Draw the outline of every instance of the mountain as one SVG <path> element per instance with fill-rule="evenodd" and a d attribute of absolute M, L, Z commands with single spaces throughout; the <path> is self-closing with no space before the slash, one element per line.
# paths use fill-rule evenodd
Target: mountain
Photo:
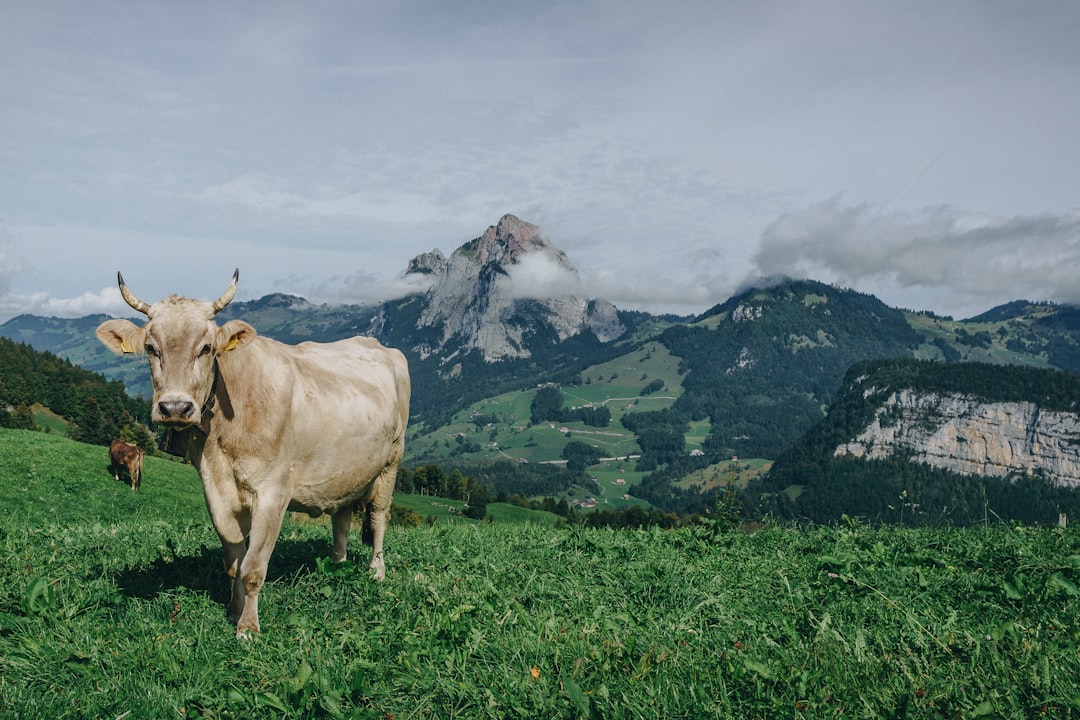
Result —
<path fill-rule="evenodd" d="M 413 258 L 406 267 L 404 278 L 426 289 L 401 299 L 383 303 L 375 309 L 367 333 L 407 353 L 413 378 L 413 410 L 429 427 L 443 424 L 453 412 L 484 397 L 545 382 L 569 382 L 587 366 L 624 354 L 669 322 L 644 313 L 620 311 L 603 299 L 587 299 L 576 270 L 564 254 L 541 233 L 538 227 L 506 214 L 480 236 L 459 247 L 447 259 L 438 249 Z"/>
<path fill-rule="evenodd" d="M 946 521 L 968 524 L 986 519 L 989 512 L 1029 522 L 1055 523 L 1059 513 L 1080 515 L 1080 417 L 1080 375 L 1062 371 L 976 363 L 950 364 L 907 359 L 859 363 L 851 368 L 826 417 L 781 455 L 765 479 L 750 491 L 761 508 L 782 516 L 826 521 L 839 519 L 841 513 L 889 521 L 904 520 L 922 523 Z"/>
<path fill-rule="evenodd" d="M 709 310 L 693 323 L 669 328 L 660 339 L 690 370 L 684 380 L 685 394 L 675 405 L 692 419 L 711 418 L 712 432 L 707 445 L 727 455 L 774 457 L 818 419 L 832 400 L 848 367 L 856 361 L 873 358 L 910 357 L 921 341 L 901 311 L 891 308 L 872 296 L 811 281 L 783 280 L 769 287 L 750 289 Z"/>
<path fill-rule="evenodd" d="M 456 249 L 447 261 L 437 250 L 411 260 L 405 276 L 423 275 L 431 284 L 425 296 L 416 328 L 435 330 L 412 348 L 421 356 L 441 355 L 444 363 L 450 363 L 460 354 L 478 349 L 486 362 L 532 357 L 531 341 L 551 336 L 560 343 L 589 329 L 601 343 L 611 342 L 627 332 L 614 307 L 605 301 L 590 302 L 580 291 L 580 279 L 564 253 L 543 236 L 538 227 L 507 214 L 477 238 Z M 545 280 L 537 283 L 537 275 Z"/>

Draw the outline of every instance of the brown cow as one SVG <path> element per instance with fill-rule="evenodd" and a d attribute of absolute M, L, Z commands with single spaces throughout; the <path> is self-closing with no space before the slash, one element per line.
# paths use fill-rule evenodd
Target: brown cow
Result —
<path fill-rule="evenodd" d="M 109 448 L 110 460 L 110 467 L 115 480 L 119 481 L 122 473 L 126 472 L 129 478 L 132 491 L 136 491 L 140 489 L 144 451 L 136 445 L 115 438 L 111 443 Z"/>
<path fill-rule="evenodd" d="M 95 332 L 104 345 L 119 353 L 147 352 L 152 380 L 152 421 L 188 433 L 186 454 L 202 478 L 207 507 L 223 546 L 225 567 L 233 580 L 229 616 L 236 622 L 238 638 L 259 630 L 258 599 L 285 512 L 291 510 L 332 517 L 334 559 L 344 561 L 354 507 L 364 507 L 372 533 L 374 579 L 384 579 L 383 539 L 388 520 L 398 465 L 403 455 L 411 389 L 406 357 L 368 337 L 356 337 L 328 344 L 306 342 L 292 347 L 262 336 L 248 323 L 235 319 L 218 326 L 213 317 L 235 297 L 238 270 L 222 296 L 212 304 L 174 295 L 150 305 L 132 295 L 118 272 L 119 287 L 126 303 L 148 317 L 143 327 L 122 319 L 107 320 Z"/>

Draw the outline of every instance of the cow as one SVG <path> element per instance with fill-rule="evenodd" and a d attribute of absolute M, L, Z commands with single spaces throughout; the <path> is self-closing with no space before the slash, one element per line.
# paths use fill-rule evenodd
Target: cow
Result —
<path fill-rule="evenodd" d="M 187 436 L 185 453 L 201 477 L 207 509 L 221 541 L 232 590 L 228 614 L 240 639 L 259 632 L 258 598 L 286 511 L 331 516 L 334 561 L 345 561 L 354 508 L 363 510 L 371 530 L 372 555 L 369 567 L 376 582 L 385 579 L 383 545 L 398 467 L 403 455 L 411 392 L 408 364 L 403 354 L 367 337 L 354 337 L 331 343 L 305 342 L 290 346 L 257 334 L 253 326 L 236 318 L 219 326 L 213 318 L 233 300 L 240 274 L 237 268 L 225 292 L 213 303 L 172 295 L 151 305 L 135 297 L 118 271 L 120 293 L 129 306 L 148 317 L 142 327 L 126 319 L 108 319 L 95 330 L 100 341 L 116 353 L 146 353 L 152 381 L 151 421 Z"/>
<path fill-rule="evenodd" d="M 132 491 L 138 491 L 141 485 L 142 466 L 144 451 L 136 445 L 115 438 L 111 443 L 109 448 L 110 462 L 110 468 L 115 480 L 119 481 L 122 473 L 126 472 L 129 478 Z"/>

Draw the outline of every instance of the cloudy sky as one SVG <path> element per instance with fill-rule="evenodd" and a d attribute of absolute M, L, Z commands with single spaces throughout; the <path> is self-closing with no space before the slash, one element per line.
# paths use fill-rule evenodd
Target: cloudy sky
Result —
<path fill-rule="evenodd" d="M 126 311 L 114 286 L 118 268 L 136 293 L 150 302 L 170 293 L 216 298 L 238 266 L 242 300 L 281 290 L 319 302 L 370 302 L 392 294 L 409 259 L 437 247 L 447 255 L 510 212 L 539 226 L 577 268 L 589 293 L 627 309 L 699 313 L 756 279 L 781 274 L 819 279 L 875 294 L 892 305 L 967 317 L 1014 298 L 1080 303 L 1080 2 L 968 1 L 553 0 L 230 2 L 0 0 L 0 322 L 20 313 L 65 316 Z"/>

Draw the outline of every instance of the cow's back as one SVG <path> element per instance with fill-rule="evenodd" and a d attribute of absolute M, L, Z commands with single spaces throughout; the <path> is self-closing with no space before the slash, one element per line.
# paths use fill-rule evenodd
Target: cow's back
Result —
<path fill-rule="evenodd" d="M 358 498 L 385 466 L 401 461 L 411 393 L 407 364 L 400 351 L 386 348 L 371 338 L 357 337 L 331 343 L 307 342 L 292 346 L 259 336 L 239 351 L 222 355 L 222 370 L 231 391 L 240 390 L 233 402 L 240 405 L 235 412 L 261 414 L 259 432 L 266 435 L 252 451 L 264 453 L 263 462 L 287 462 L 295 506 L 326 512 Z"/>

